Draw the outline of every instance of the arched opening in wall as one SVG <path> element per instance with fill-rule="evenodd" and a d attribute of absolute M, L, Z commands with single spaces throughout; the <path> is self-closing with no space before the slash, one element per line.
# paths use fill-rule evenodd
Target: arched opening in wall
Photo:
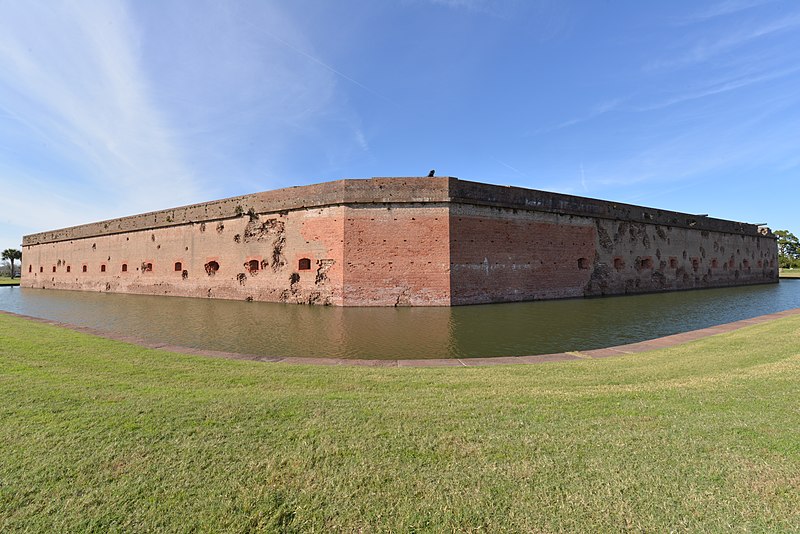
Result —
<path fill-rule="evenodd" d="M 676 269 L 678 265 L 677 258 L 673 257 L 670 257 L 669 261 L 669 265 L 671 267 L 669 268 Z"/>
<path fill-rule="evenodd" d="M 181 262 L 175 262 L 174 267 L 174 271 L 179 272 L 183 270 Z"/>
<path fill-rule="evenodd" d="M 127 272 L 128 268 L 127 264 L 122 264 L 121 269 L 122 272 Z"/>
<path fill-rule="evenodd" d="M 762 260 L 758 260 L 757 262 L 757 266 L 758 268 L 762 268 L 763 266 Z"/>
<path fill-rule="evenodd" d="M 695 258 L 693 258 L 692 261 L 692 267 L 694 271 L 698 271 L 699 269 L 699 259 Z"/>
<path fill-rule="evenodd" d="M 100 270 L 102 272 L 106 272 L 106 265 L 104 264 L 102 264 Z"/>
<path fill-rule="evenodd" d="M 769 263 L 770 268 L 774 268 L 775 266 L 775 260 L 773 259 L 771 259 Z"/>
<path fill-rule="evenodd" d="M 298 263 L 298 270 L 310 270 L 311 268 L 311 260 L 308 258 L 301 258 Z"/>
<path fill-rule="evenodd" d="M 728 267 L 729 269 L 733 269 L 735 265 L 735 261 L 733 257 L 731 257 L 728 262 Z"/>
<path fill-rule="evenodd" d="M 749 269 L 750 265 L 748 260 L 743 260 L 743 265 L 744 269 Z"/>
<path fill-rule="evenodd" d="M 259 270 L 260 266 L 260 262 L 258 260 L 254 259 L 247 262 L 246 265 L 247 270 L 251 273 L 255 273 Z"/>
<path fill-rule="evenodd" d="M 204 267 L 206 272 L 208 276 L 212 276 L 219 270 L 220 266 L 218 262 L 214 261 L 209 261 L 211 262 L 206 263 Z"/>
<path fill-rule="evenodd" d="M 588 269 L 589 269 L 589 260 L 586 258 L 579 258 L 577 262 L 578 266 L 578 268 L 583 270 Z"/>
<path fill-rule="evenodd" d="M 55 273 L 56 271 L 56 266 L 53 266 L 52 268 L 52 272 Z"/>
<path fill-rule="evenodd" d="M 32 271 L 32 265 L 29 265 L 29 271 L 27 272 L 31 273 Z"/>
<path fill-rule="evenodd" d="M 68 265 L 66 268 L 66 272 L 69 273 L 71 272 L 71 266 Z"/>
<path fill-rule="evenodd" d="M 615 270 L 620 271 L 624 269 L 625 267 L 625 263 L 623 259 L 618 257 L 613 259 L 613 263 Z"/>
<path fill-rule="evenodd" d="M 85 273 L 87 272 L 87 265 L 83 265 L 82 268 L 82 272 Z"/>
<path fill-rule="evenodd" d="M 711 267 L 715 269 L 718 268 L 718 260 L 715 258 L 713 258 L 711 263 Z"/>

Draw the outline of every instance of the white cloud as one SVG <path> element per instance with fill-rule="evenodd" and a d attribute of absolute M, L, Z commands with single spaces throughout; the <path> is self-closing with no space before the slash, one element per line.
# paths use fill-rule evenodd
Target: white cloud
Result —
<path fill-rule="evenodd" d="M 277 6 L 259 2 L 185 4 L 177 2 L 127 4 L 121 0 L 97 2 L 53 2 L 0 3 L 0 184 L 18 193 L 0 200 L 0 239 L 13 244 L 21 240 L 14 232 L 27 233 L 280 186 L 287 158 L 316 150 L 324 156 L 342 146 L 367 150 L 370 143 L 354 113 L 339 96 L 338 84 L 383 96 L 324 61 L 296 22 Z M 332 136 L 324 130 L 334 124 L 344 135 Z"/>
<path fill-rule="evenodd" d="M 179 202 L 192 196 L 195 185 L 191 171 L 184 163 L 179 149 L 172 141 L 173 135 L 153 101 L 139 58 L 136 32 L 124 5 L 113 1 L 104 1 L 83 9 L 71 3 L 4 3 L 0 12 L 0 105 L 16 126 L 33 133 L 32 138 L 47 144 L 47 151 L 73 163 L 83 178 L 102 190 L 115 192 L 133 206 L 145 204 L 158 190 L 158 196 L 168 202 Z"/>
<path fill-rule="evenodd" d="M 158 80 L 158 96 L 173 123 L 179 124 L 184 147 L 192 147 L 193 161 L 206 178 L 205 200 L 223 195 L 237 194 L 296 184 L 310 176 L 292 176 L 294 160 L 301 158 L 306 169 L 326 161 L 328 152 L 345 151 L 364 145 L 369 139 L 359 137 L 360 123 L 346 97 L 348 91 L 372 99 L 390 100 L 377 90 L 349 75 L 316 46 L 315 39 L 325 40 L 278 4 L 253 1 L 230 3 L 200 1 L 187 10 L 185 3 L 168 2 L 154 6 L 141 3 L 136 15 L 146 30 L 144 51 L 152 78 Z"/>

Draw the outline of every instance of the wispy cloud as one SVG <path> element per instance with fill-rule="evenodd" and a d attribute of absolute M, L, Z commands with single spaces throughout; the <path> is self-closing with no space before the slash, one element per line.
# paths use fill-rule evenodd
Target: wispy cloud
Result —
<path fill-rule="evenodd" d="M 526 179 L 530 179 L 530 176 L 524 172 L 513 166 L 509 164 L 494 157 L 492 157 L 493 160 L 501 165 L 506 168 L 512 171 L 521 177 Z"/>
<path fill-rule="evenodd" d="M 582 161 L 580 164 L 580 169 L 581 185 L 584 192 L 588 191 L 587 183 L 586 181 L 584 167 Z"/>
<path fill-rule="evenodd" d="M 587 114 L 581 117 L 571 119 L 563 122 L 555 126 L 554 129 L 559 129 L 564 128 L 588 121 L 605 114 L 618 108 L 623 101 L 623 99 L 615 99 L 603 102 L 596 106 Z"/>
<path fill-rule="evenodd" d="M 701 22 L 751 9 L 775 1 L 773 0 L 725 0 L 702 8 L 680 19 L 679 22 L 685 24 Z"/>
<path fill-rule="evenodd" d="M 149 5 L 114 0 L 90 3 L 56 2 L 1 3 L 0 11 L 0 182 L 20 194 L 0 200 L 0 239 L 14 243 L 20 238 L 8 232 L 30 232 L 274 187 L 298 180 L 283 171 L 300 146 L 314 147 L 324 158 L 328 153 L 369 149 L 369 141 L 358 119 L 338 93 L 338 83 L 348 84 L 366 93 L 382 95 L 322 60 L 296 22 L 278 7 L 257 3 L 195 4 L 191 10 L 178 3 L 165 2 L 154 9 Z M 326 137 L 326 128 L 338 128 L 344 135 Z M 47 217 L 29 217 L 32 210 L 41 210 Z"/>
<path fill-rule="evenodd" d="M 426 0 L 430 3 L 443 6 L 454 9 L 466 10 L 471 12 L 496 16 L 504 16 L 511 2 L 506 2 L 505 5 L 499 2 L 491 0 Z"/>
<path fill-rule="evenodd" d="M 542 42 L 556 39 L 563 36 L 571 26 L 570 14 L 573 10 L 569 3 L 557 0 L 407 0 L 405 2 L 427 4 L 447 8 L 451 10 L 482 17 L 488 17 L 499 20 L 505 23 L 517 20 L 525 20 L 526 31 L 538 41 Z"/>
<path fill-rule="evenodd" d="M 107 217 L 107 206 L 101 203 L 90 203 L 86 197 L 75 194 L 75 189 L 68 183 L 61 186 L 36 173 L 28 173 L 21 169 L 0 164 L 0 182 L 7 191 L 13 191 L 13 194 L 0 195 L 0 242 L 5 243 L 4 247 L 12 246 L 17 247 L 21 242 L 22 235 L 51 228 L 64 227 Z"/>
<path fill-rule="evenodd" d="M 167 3 L 168 8 L 146 9 L 147 3 L 137 13 L 142 25 L 149 30 L 146 53 L 153 77 L 159 81 L 158 96 L 165 104 L 172 122 L 180 125 L 184 146 L 193 147 L 193 154 L 206 175 L 206 198 L 298 184 L 314 175 L 297 175 L 294 165 L 310 168 L 313 161 L 323 165 L 331 154 L 349 152 L 368 145 L 368 139 L 347 97 L 385 101 L 390 99 L 374 88 L 347 74 L 315 46 L 315 35 L 280 5 L 255 1 L 226 3 L 198 0 L 189 19 L 175 28 L 174 21 L 186 18 L 186 4 Z"/>
<path fill-rule="evenodd" d="M 151 97 L 147 79 L 139 63 L 138 39 L 126 8 L 122 3 L 110 1 L 93 5 L 92 9 L 76 9 L 72 3 L 3 3 L 0 14 L 0 105 L 10 119 L 5 126 L 25 132 L 47 145 L 48 151 L 71 163 L 75 176 L 99 189 L 122 195 L 132 206 L 141 205 L 157 191 L 166 202 L 179 202 L 191 197 L 195 186 L 191 169 L 184 163 L 180 148 L 172 142 L 173 134 Z"/>
<path fill-rule="evenodd" d="M 547 133 L 566 128 L 589 121 L 613 111 L 619 109 L 626 99 L 622 98 L 616 98 L 598 104 L 583 115 L 569 119 L 552 126 L 534 130 L 528 135 L 537 135 Z"/>
<path fill-rule="evenodd" d="M 758 24 L 749 24 L 744 28 L 731 29 L 727 27 L 715 37 L 711 38 L 705 36 L 694 38 L 684 51 L 673 58 L 662 59 L 653 61 L 645 65 L 645 71 L 660 71 L 681 68 L 702 63 L 743 46 L 753 41 L 794 29 L 800 26 L 800 13 L 792 13 L 792 14 Z"/>
<path fill-rule="evenodd" d="M 378 92 L 370 87 L 347 75 L 314 55 L 304 51 L 276 35 L 265 31 L 261 28 L 262 32 L 289 49 L 328 70 L 343 79 L 372 94 L 380 98 L 393 105 L 398 104 L 386 96 Z"/>
<path fill-rule="evenodd" d="M 618 135 L 610 131 L 611 139 L 605 141 L 610 148 L 593 150 L 589 158 L 581 157 L 580 181 L 576 180 L 574 167 L 563 166 L 545 174 L 554 182 L 548 187 L 561 191 L 579 194 L 589 191 L 602 197 L 635 203 L 657 204 L 659 198 L 687 190 L 695 191 L 686 198 L 686 205 L 702 201 L 696 192 L 713 190 L 714 183 L 719 188 L 742 187 L 742 175 L 758 175 L 757 179 L 746 183 L 760 192 L 773 176 L 794 169 L 797 162 L 797 139 L 795 117 L 800 101 L 800 95 L 792 90 L 795 78 L 788 78 L 779 84 L 766 84 L 769 90 L 761 90 L 758 99 L 738 99 L 735 110 L 728 105 L 712 106 L 700 103 L 672 109 L 667 113 L 660 110 L 627 127 L 624 134 Z M 680 209 L 682 200 L 678 199 L 673 208 Z"/>
<path fill-rule="evenodd" d="M 367 137 L 364 132 L 361 128 L 356 127 L 354 131 L 355 131 L 355 135 L 358 145 L 361 149 L 361 150 L 365 152 L 369 150 L 369 143 Z"/>
<path fill-rule="evenodd" d="M 698 179 L 709 181 L 750 168 L 767 168 L 785 160 L 787 155 L 796 152 L 796 137 L 793 133 L 794 126 L 790 124 L 763 128 L 776 117 L 795 107 L 800 100 L 800 96 L 792 96 L 755 103 L 738 117 L 719 118 L 712 120 L 704 119 L 684 128 L 675 127 L 684 120 L 679 116 L 668 118 L 660 127 L 668 130 L 667 123 L 672 123 L 671 133 L 663 135 L 657 140 L 614 161 L 594 162 L 592 178 L 585 181 L 592 188 L 606 190 L 617 189 L 621 191 L 620 200 L 635 201 L 657 197 L 665 193 L 699 185 Z M 763 132 L 757 137 L 752 136 L 753 131 Z"/>
<path fill-rule="evenodd" d="M 688 91 L 675 94 L 661 101 L 636 107 L 634 111 L 651 111 L 665 108 L 673 105 L 682 103 L 728 92 L 756 84 L 779 79 L 795 74 L 800 71 L 800 65 L 776 71 L 770 71 L 752 75 L 747 75 L 727 80 L 708 83 L 703 87 Z"/>

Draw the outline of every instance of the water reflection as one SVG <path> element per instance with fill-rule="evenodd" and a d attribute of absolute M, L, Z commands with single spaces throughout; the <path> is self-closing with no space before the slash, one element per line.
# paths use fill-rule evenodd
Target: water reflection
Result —
<path fill-rule="evenodd" d="M 459 317 L 453 337 L 457 353 L 464 356 L 489 355 L 515 355 L 591 349 L 634 342 L 734 321 L 783 310 L 800 307 L 800 281 L 775 285 L 742 287 L 616 297 L 521 303 L 494 306 L 490 313 L 480 307 L 458 309 Z M 486 337 L 483 323 L 491 315 L 492 335 Z M 533 353 L 523 348 L 536 348 Z"/>
<path fill-rule="evenodd" d="M 539 354 L 596 348 L 642 340 L 728 322 L 800 306 L 800 280 L 784 280 L 779 284 L 620 297 L 487 305 L 449 308 L 338 308 L 235 301 L 12 288 L 0 288 L 0 309 L 179 345 L 218 350 L 276 356 L 318 356 L 352 358 L 433 358 Z"/>

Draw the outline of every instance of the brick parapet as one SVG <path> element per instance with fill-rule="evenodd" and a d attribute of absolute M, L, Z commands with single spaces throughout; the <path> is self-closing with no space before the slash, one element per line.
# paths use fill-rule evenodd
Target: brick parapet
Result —
<path fill-rule="evenodd" d="M 259 214 L 286 212 L 294 210 L 344 205 L 373 204 L 443 203 L 464 204 L 582 216 L 744 235 L 761 235 L 756 225 L 640 206 L 515 187 L 486 184 L 449 177 L 409 177 L 395 178 L 347 179 L 305 186 L 298 186 L 152 212 L 23 236 L 23 246 L 33 245 L 177 226 L 199 222 L 216 221 L 240 216 L 251 210 Z"/>
<path fill-rule="evenodd" d="M 299 186 L 252 194 L 146 213 L 28 235 L 23 237 L 23 246 L 33 245 L 177 226 L 199 222 L 216 221 L 240 216 L 252 209 L 254 213 L 265 214 L 276 213 L 302 209 L 354 204 L 444 202 L 448 200 L 448 178 L 409 178 L 346 179 L 305 186 Z"/>
<path fill-rule="evenodd" d="M 26 236 L 21 286 L 32 287 L 355 306 L 420 306 L 451 305 L 664 291 L 777 281 L 777 244 L 772 234 L 762 235 L 754 225 L 553 193 L 434 177 L 352 179 L 254 194 Z"/>
<path fill-rule="evenodd" d="M 457 203 L 563 214 L 684 228 L 703 231 L 709 231 L 765 237 L 775 237 L 771 234 L 761 235 L 757 225 L 708 217 L 621 203 L 564 194 L 507 186 L 500 186 L 454 179 L 450 179 L 449 202 Z"/>

